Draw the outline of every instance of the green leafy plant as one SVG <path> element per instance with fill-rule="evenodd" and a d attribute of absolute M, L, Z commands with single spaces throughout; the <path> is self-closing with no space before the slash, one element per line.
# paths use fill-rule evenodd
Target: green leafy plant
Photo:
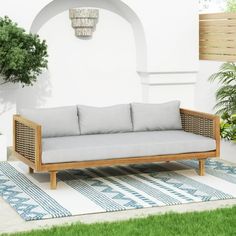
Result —
<path fill-rule="evenodd" d="M 10 83 L 21 83 L 23 87 L 24 85 L 32 85 L 37 80 L 37 76 L 41 73 L 44 68 L 47 68 L 47 56 L 48 58 L 47 50 L 47 46 L 45 40 L 41 41 L 38 35 L 27 33 L 9 18 L 5 16 L 4 18 L 0 17 L 0 76 L 3 81 L 1 84 Z"/>
<path fill-rule="evenodd" d="M 226 11 L 227 12 L 236 12 L 236 0 L 227 0 Z"/>
<path fill-rule="evenodd" d="M 216 100 L 217 102 L 214 108 L 216 109 L 216 113 L 220 115 L 221 115 L 221 136 L 226 139 L 229 140 L 236 141 L 236 65 L 233 63 L 228 62 L 223 64 L 220 68 L 219 72 L 212 74 L 209 79 L 211 81 L 215 81 L 217 80 L 220 85 L 219 89 L 216 92 Z"/>
<path fill-rule="evenodd" d="M 222 138 L 226 139 L 227 140 L 231 140 L 235 142 L 236 142 L 236 114 L 231 116 L 228 116 L 227 114 L 223 114 L 221 118 L 222 118 L 221 125 L 220 130 L 221 128 L 221 134 Z"/>

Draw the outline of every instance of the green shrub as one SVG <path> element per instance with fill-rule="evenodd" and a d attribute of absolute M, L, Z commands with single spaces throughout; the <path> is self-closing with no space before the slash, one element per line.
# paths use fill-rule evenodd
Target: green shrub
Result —
<path fill-rule="evenodd" d="M 227 0 L 226 11 L 227 12 L 236 12 L 236 0 Z"/>
<path fill-rule="evenodd" d="M 220 115 L 221 115 L 221 136 L 226 139 L 229 140 L 236 141 L 236 65 L 233 63 L 228 62 L 223 64 L 220 68 L 219 72 L 212 74 L 209 79 L 211 81 L 219 80 L 218 81 L 220 85 L 219 89 L 216 92 L 216 98 L 217 102 L 214 108 L 216 109 L 216 113 Z"/>
<path fill-rule="evenodd" d="M 23 86 L 28 85 L 32 85 L 37 80 L 37 76 L 42 72 L 42 69 L 47 68 L 47 56 L 48 58 L 47 50 L 47 46 L 45 40 L 41 41 L 38 35 L 27 33 L 9 18 L 5 16 L 4 18 L 0 17 L 0 76 L 4 82 L 1 84 L 8 83 L 21 83 Z"/>

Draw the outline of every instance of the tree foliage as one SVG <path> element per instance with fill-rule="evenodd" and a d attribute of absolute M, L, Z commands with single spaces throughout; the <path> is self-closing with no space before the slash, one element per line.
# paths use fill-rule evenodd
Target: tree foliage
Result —
<path fill-rule="evenodd" d="M 38 35 L 27 33 L 9 18 L 5 16 L 4 18 L 0 17 L 0 75 L 4 83 L 21 83 L 23 86 L 28 85 L 32 85 L 37 80 L 37 76 L 41 73 L 44 68 L 47 68 L 47 56 L 48 58 L 47 50 L 47 46 L 45 40 L 41 41 Z"/>
<path fill-rule="evenodd" d="M 215 81 L 217 80 L 220 85 L 219 89 L 216 92 L 216 100 L 217 102 L 214 108 L 216 109 L 216 113 L 220 115 L 222 120 L 221 125 L 221 136 L 229 140 L 233 140 L 236 141 L 236 65 L 233 63 L 228 62 L 223 64 L 220 68 L 219 72 L 212 74 L 209 79 L 211 81 Z"/>
<path fill-rule="evenodd" d="M 226 11 L 227 12 L 236 12 L 236 0 L 227 0 Z"/>

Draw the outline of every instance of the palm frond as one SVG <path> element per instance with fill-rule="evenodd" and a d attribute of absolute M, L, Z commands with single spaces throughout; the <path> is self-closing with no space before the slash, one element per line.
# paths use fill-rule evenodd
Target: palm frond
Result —
<path fill-rule="evenodd" d="M 234 119 L 236 112 L 236 64 L 226 62 L 228 63 L 225 63 L 220 67 L 219 72 L 215 73 L 210 76 L 209 81 L 214 82 L 212 81 L 217 81 L 220 85 L 219 89 L 217 89 L 216 94 L 216 100 L 217 102 L 213 109 L 215 109 L 217 114 L 221 115 L 222 120 L 221 125 L 221 136 L 226 139 L 231 140 L 236 140 L 236 130 L 235 117 Z"/>
<path fill-rule="evenodd" d="M 223 99 L 227 97 L 229 98 L 233 98 L 236 97 L 236 86 L 228 85 L 227 85 L 220 87 L 216 92 L 216 99 L 218 100 Z"/>
<path fill-rule="evenodd" d="M 225 63 L 220 67 L 219 72 L 213 74 L 209 77 L 209 81 L 213 82 L 214 81 L 218 80 L 218 83 L 227 84 L 229 84 L 233 82 L 236 82 L 236 65 L 233 63 Z"/>

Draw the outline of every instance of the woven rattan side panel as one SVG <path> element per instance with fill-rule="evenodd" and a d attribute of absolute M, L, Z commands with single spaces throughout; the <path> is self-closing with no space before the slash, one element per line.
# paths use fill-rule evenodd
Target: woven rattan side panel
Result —
<path fill-rule="evenodd" d="M 182 126 L 185 131 L 187 132 L 191 132 L 195 134 L 201 135 L 207 137 L 214 138 L 214 127 L 213 120 L 202 117 L 192 115 L 183 113 L 181 113 Z"/>
<path fill-rule="evenodd" d="M 25 157 L 34 162 L 35 162 L 35 131 L 34 129 L 23 124 L 17 121 L 15 121 L 15 151 Z"/>

